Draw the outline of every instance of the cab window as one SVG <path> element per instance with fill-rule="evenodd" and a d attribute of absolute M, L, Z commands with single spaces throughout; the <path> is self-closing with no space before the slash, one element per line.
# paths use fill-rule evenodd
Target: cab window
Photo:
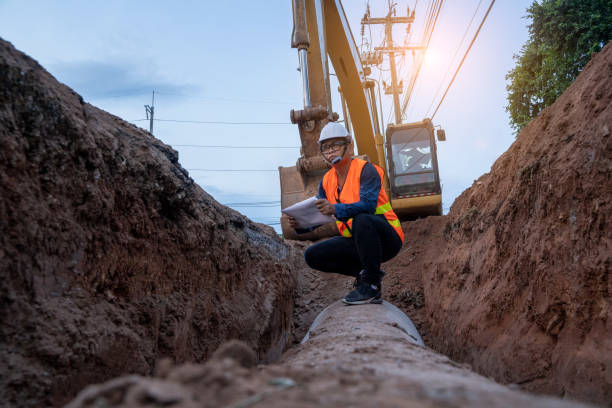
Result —
<path fill-rule="evenodd" d="M 391 179 L 394 189 L 397 194 L 411 194 L 429 192 L 433 192 L 436 186 L 432 155 L 432 150 L 429 131 L 425 128 L 399 129 L 391 135 L 391 151 L 394 168 L 394 173 Z"/>

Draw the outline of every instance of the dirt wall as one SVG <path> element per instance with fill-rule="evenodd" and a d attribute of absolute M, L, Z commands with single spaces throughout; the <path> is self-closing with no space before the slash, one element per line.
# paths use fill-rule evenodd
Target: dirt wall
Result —
<path fill-rule="evenodd" d="M 412 325 L 403 313 L 387 303 L 375 305 L 347 306 L 337 300 L 317 318 L 316 326 L 310 330 L 308 340 L 284 355 L 280 364 L 253 367 L 248 346 L 237 342 L 225 343 L 204 366 L 186 365 L 175 367 L 159 367 L 156 378 L 124 377 L 84 389 L 66 408 L 107 407 L 154 407 L 169 406 L 178 408 L 197 407 L 347 407 L 361 408 L 382 407 L 388 408 L 407 407 L 537 407 L 558 408 L 587 407 L 587 405 L 548 397 L 534 396 L 496 383 L 447 358 L 421 345 Z"/>
<path fill-rule="evenodd" d="M 178 153 L 146 132 L 84 102 L 78 94 L 58 82 L 37 63 L 0 38 L 0 252 L 0 400 L 11 406 L 45 406 L 62 404 L 87 384 L 128 373 L 150 374 L 158 357 L 169 356 L 176 362 L 205 360 L 224 339 L 239 338 L 255 350 L 260 361 L 276 359 L 290 337 L 295 279 L 294 250 L 285 244 L 271 228 L 255 223 L 219 203 L 197 186 L 178 162 Z"/>
<path fill-rule="evenodd" d="M 515 383 L 528 390 L 607 404 L 612 403 L 612 326 L 610 269 L 612 261 L 612 46 L 608 44 L 585 68 L 573 85 L 550 107 L 546 109 L 519 134 L 516 141 L 493 165 L 490 172 L 482 176 L 454 202 L 448 215 L 404 224 L 407 240 L 401 255 L 388 264 L 387 295 L 403 307 L 418 325 L 426 344 L 458 361 L 471 364 L 475 370 L 504 383 Z"/>

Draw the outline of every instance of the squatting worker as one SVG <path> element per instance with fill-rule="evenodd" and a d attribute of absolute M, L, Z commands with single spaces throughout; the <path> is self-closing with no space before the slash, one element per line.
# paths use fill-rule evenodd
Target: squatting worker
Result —
<path fill-rule="evenodd" d="M 351 138 L 345 127 L 338 123 L 330 122 L 321 131 L 319 142 L 321 154 L 332 167 L 324 176 L 319 186 L 318 199 L 315 203 L 321 213 L 335 217 L 337 227 L 341 235 L 312 245 L 305 251 L 305 260 L 310 267 L 325 272 L 332 272 L 356 277 L 354 288 L 342 301 L 347 304 L 381 303 L 381 281 L 384 274 L 380 268 L 381 264 L 397 255 L 403 243 L 404 235 L 398 218 L 392 209 L 383 186 L 384 172 L 380 167 L 360 159 L 352 157 Z M 298 224 L 295 219 L 289 217 L 289 223 L 299 233 Z"/>

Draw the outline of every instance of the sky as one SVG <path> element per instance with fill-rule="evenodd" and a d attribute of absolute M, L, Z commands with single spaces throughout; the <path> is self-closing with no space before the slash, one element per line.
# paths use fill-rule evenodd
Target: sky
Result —
<path fill-rule="evenodd" d="M 144 105 L 151 105 L 153 89 L 156 122 L 152 134 L 179 151 L 179 161 L 201 187 L 221 203 L 227 204 L 256 221 L 273 225 L 279 232 L 280 196 L 279 166 L 293 166 L 298 158 L 300 141 L 297 126 L 289 123 L 289 110 L 303 108 L 302 88 L 296 49 L 291 49 L 292 13 L 290 0 L 179 1 L 65 0 L 0 0 L 0 36 L 35 59 L 60 81 L 74 89 L 89 103 L 148 130 Z M 443 205 L 445 214 L 456 197 L 491 167 L 494 161 L 516 140 L 506 112 L 506 75 L 514 66 L 513 55 L 518 53 L 528 36 L 525 13 L 532 0 L 497 0 L 493 6 L 473 46 L 433 121 L 446 131 L 447 141 L 438 143 L 438 159 L 443 190 Z M 431 116 L 489 5 L 489 0 L 444 1 L 407 113 L 408 122 L 418 121 Z M 395 0 L 398 15 L 405 15 L 407 7 L 416 12 L 407 42 L 420 43 L 430 0 Z M 367 0 L 344 0 L 343 5 L 357 45 L 362 43 L 360 20 L 366 9 Z M 387 14 L 388 0 L 370 0 L 371 17 L 381 17 Z M 415 63 L 410 54 L 399 61 L 401 76 L 406 83 Z M 366 41 L 379 46 L 383 36 L 382 28 L 372 27 L 372 32 L 366 29 Z M 385 124 L 393 120 L 391 97 L 383 97 Z M 407 26 L 396 26 L 393 39 L 401 44 Z M 334 93 L 332 98 L 335 111 L 341 113 L 338 95 Z M 218 122 L 214 123 L 187 123 L 178 121 Z M 388 72 L 381 72 L 382 80 L 389 77 Z M 331 89 L 338 89 L 333 76 Z M 242 148 L 213 147 L 209 146 L 233 146 Z"/>

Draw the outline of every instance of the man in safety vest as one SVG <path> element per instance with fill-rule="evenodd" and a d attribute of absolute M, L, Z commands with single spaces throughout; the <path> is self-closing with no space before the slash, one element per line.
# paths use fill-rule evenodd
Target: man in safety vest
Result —
<path fill-rule="evenodd" d="M 352 157 L 351 137 L 345 127 L 338 123 L 330 122 L 321 131 L 319 142 L 321 154 L 332 167 L 324 176 L 319 186 L 318 199 L 315 203 L 321 213 L 335 217 L 340 236 L 317 243 L 308 248 L 305 253 L 305 260 L 310 267 L 325 272 L 333 272 L 356 277 L 354 288 L 342 301 L 347 304 L 381 303 L 381 282 L 384 272 L 380 270 L 381 263 L 393 258 L 400 250 L 405 238 L 398 218 L 392 209 L 383 186 L 383 170 L 374 164 Z M 294 219 L 290 218 L 291 227 L 297 228 L 298 224 Z"/>

